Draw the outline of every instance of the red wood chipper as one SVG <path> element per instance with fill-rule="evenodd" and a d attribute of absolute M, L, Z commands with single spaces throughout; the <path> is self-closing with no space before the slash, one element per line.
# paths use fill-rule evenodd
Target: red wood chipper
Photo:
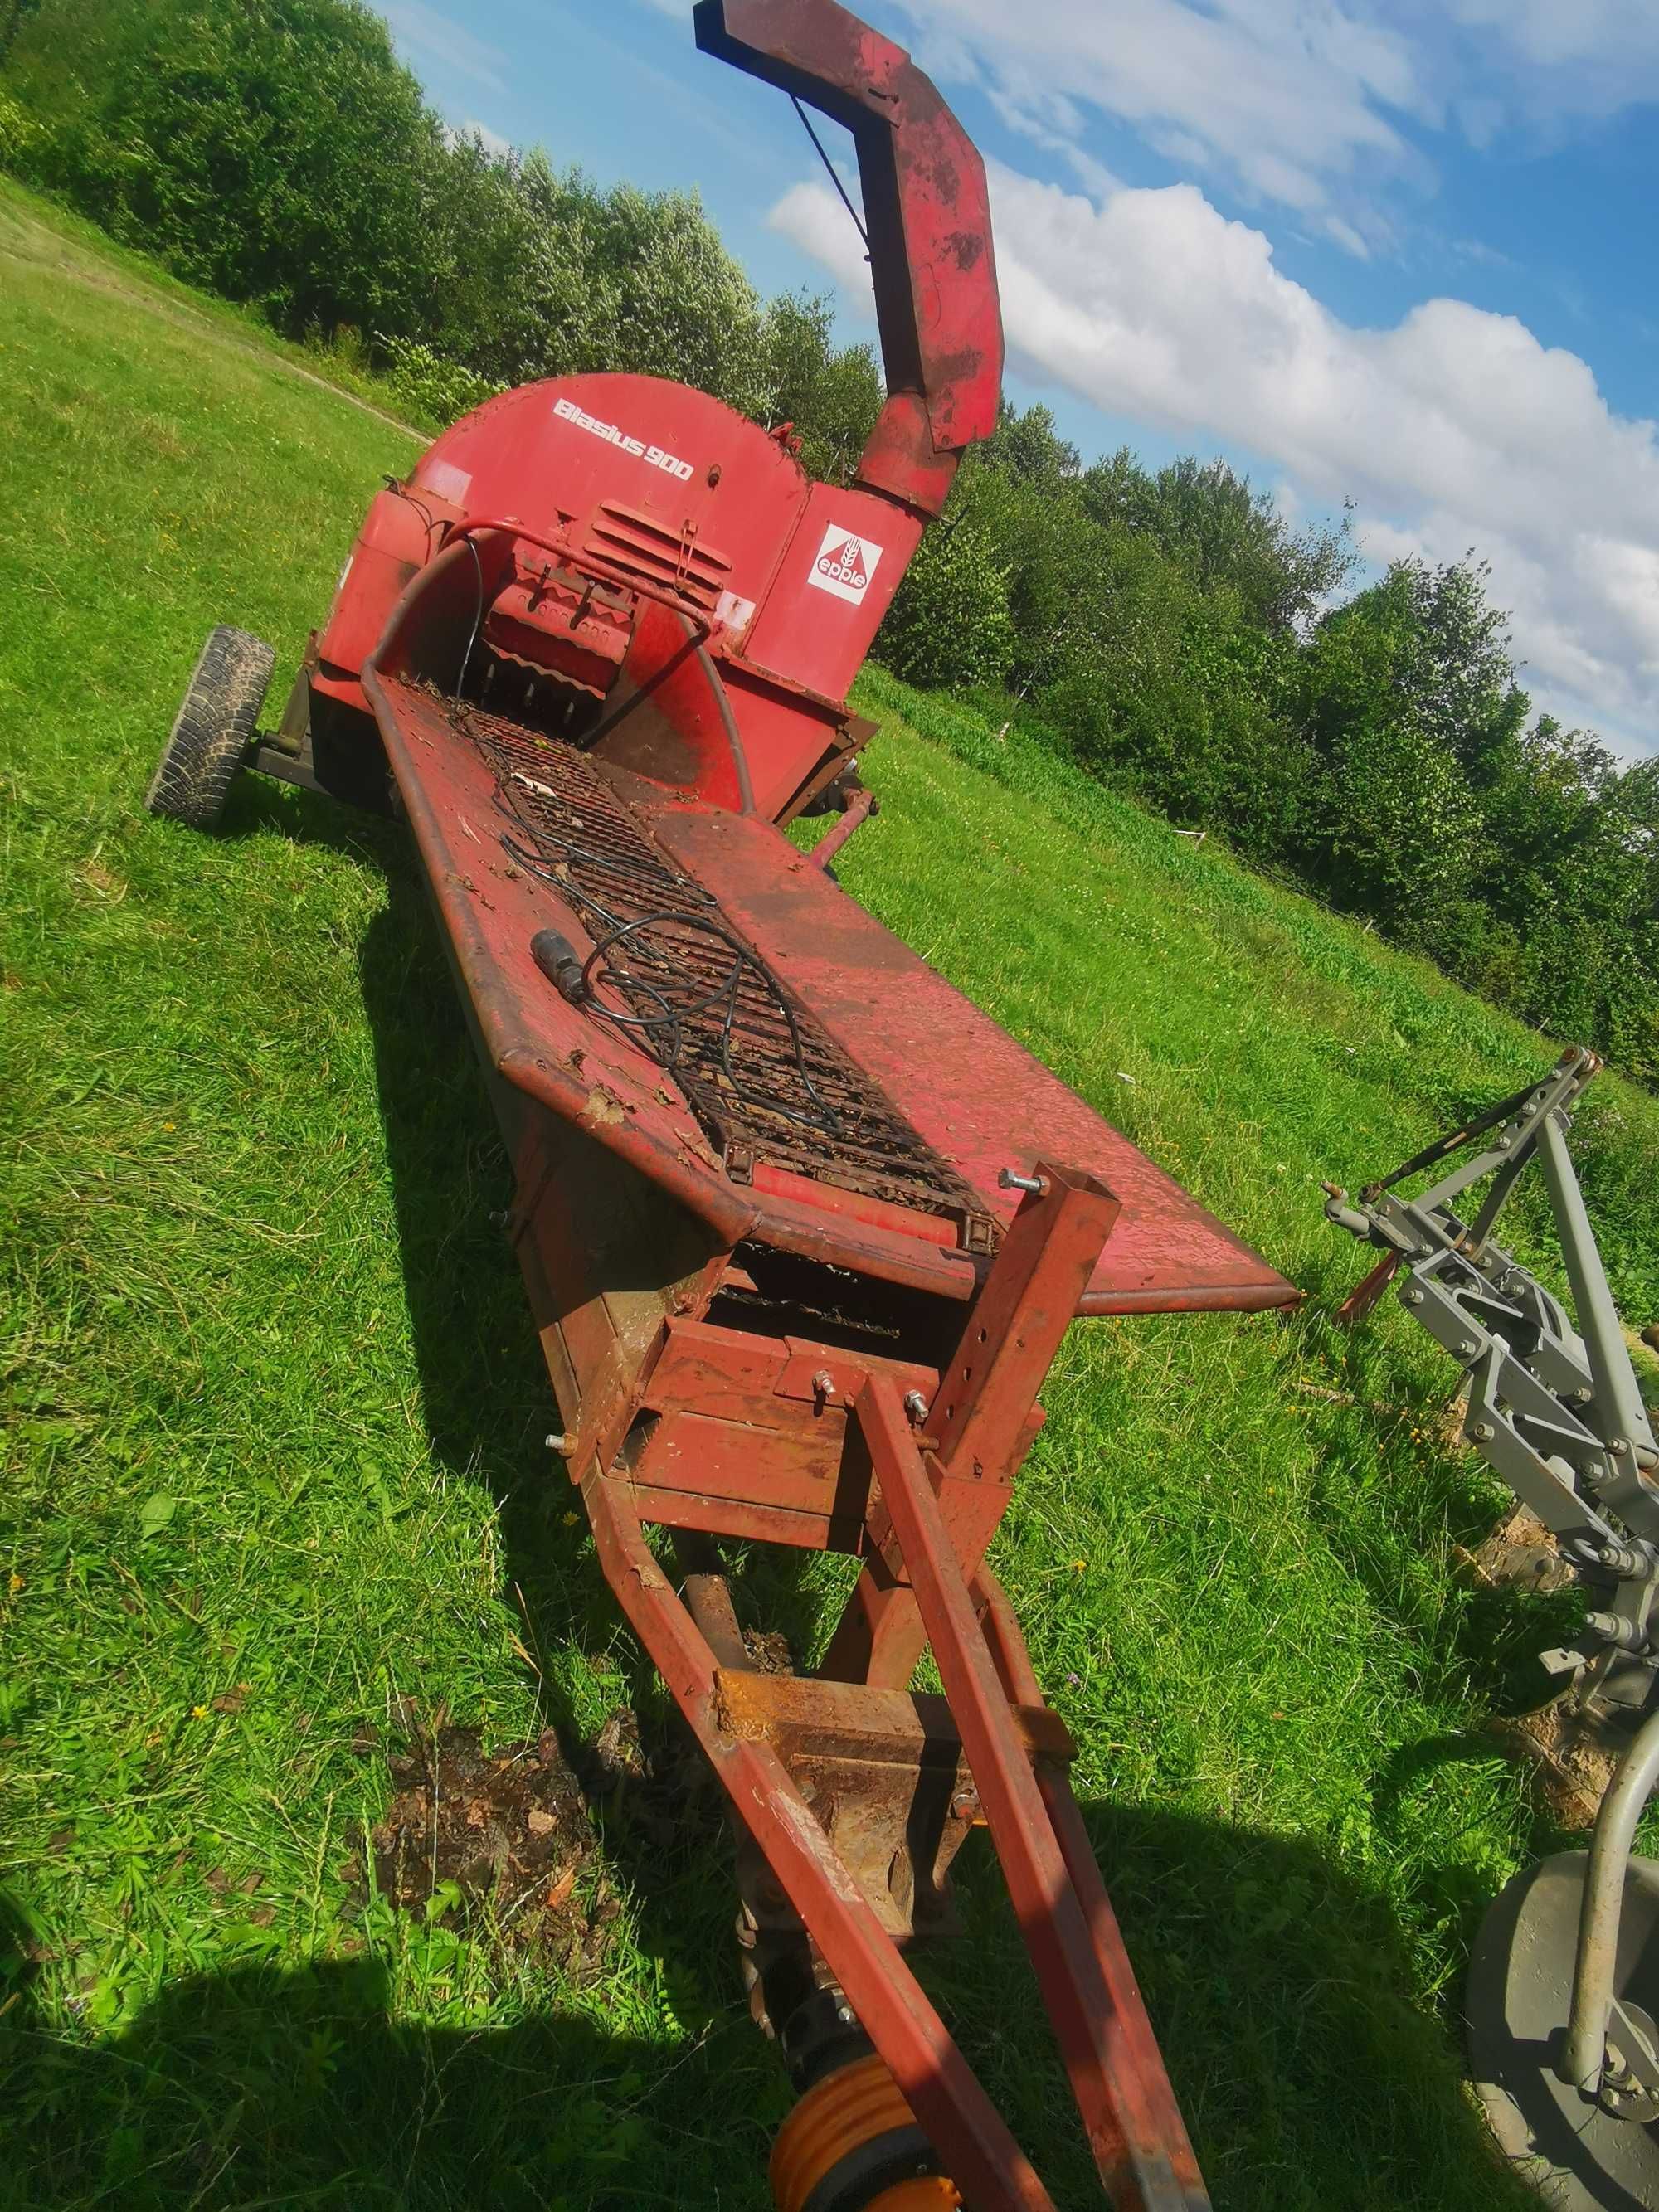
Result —
<path fill-rule="evenodd" d="M 965 448 L 995 425 L 1003 343 L 983 167 L 957 121 L 908 56 L 830 0 L 702 0 L 697 44 L 845 125 L 856 143 L 889 397 L 849 487 L 809 482 L 791 444 L 700 392 L 643 375 L 578 375 L 506 392 L 459 422 L 374 499 L 276 734 L 254 729 L 272 654 L 240 631 L 210 638 L 150 791 L 153 810 L 207 825 L 245 766 L 402 816 L 413 833 L 517 1179 L 509 1222 L 562 1415 L 562 1451 L 613 1591 L 726 1789 L 738 1840 L 739 1931 L 752 2003 L 801 2094 L 776 2142 L 771 2179 L 785 2212 L 948 2205 L 1029 2212 L 1052 2202 L 910 1969 L 909 1948 L 947 1929 L 950 1863 L 972 1825 L 988 1824 L 1107 2194 L 1116 2207 L 1191 2212 L 1208 2202 L 1066 1776 L 1071 1748 L 985 1556 L 1042 1417 L 1036 1395 L 1074 1316 L 1264 1310 L 1291 1302 L 1291 1287 L 843 892 L 823 864 L 867 811 L 847 690 Z M 718 1546 L 732 1539 L 854 1554 L 860 1573 L 820 1667 L 810 1675 L 757 1671 L 739 1632 Z M 806 857 L 781 825 L 838 805 L 842 819 Z M 945 1696 L 908 1687 L 930 1649 Z"/>

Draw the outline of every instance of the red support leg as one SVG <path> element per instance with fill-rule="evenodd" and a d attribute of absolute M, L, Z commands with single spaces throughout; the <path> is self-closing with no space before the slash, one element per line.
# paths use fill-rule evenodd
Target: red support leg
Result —
<path fill-rule="evenodd" d="M 1144 2087 L 1151 2120 L 1169 2148 L 1172 2166 L 1201 2189 L 1197 2163 L 1092 1846 L 1066 1774 L 1046 1759 L 1036 1765 L 1036 1782 L 1089 1927 L 1092 1946 L 1133 2072 Z M 1036 1708 L 1045 1702 L 1016 1617 L 994 1574 L 982 1565 L 973 1583 L 974 1601 L 998 1674 L 1012 1704 Z"/>
<path fill-rule="evenodd" d="M 913 1589 L 896 1579 L 878 1554 L 869 1559 L 851 1592 L 818 1671 L 827 1679 L 897 1689 L 908 1687 L 927 1642 Z"/>
<path fill-rule="evenodd" d="M 991 1540 L 1013 1475 L 1041 1418 L 1034 1402 L 1121 1210 L 1119 1200 L 1094 1178 L 1043 1162 L 1034 1177 L 1042 1188 L 1024 1198 L 976 1299 L 926 1421 L 946 1473 L 980 1483 L 995 1509 L 953 1528 L 957 1553 L 970 1572 Z M 877 1555 L 869 1562 L 851 1595 L 819 1671 L 830 1679 L 906 1687 L 928 1641 L 913 1590 Z"/>
<path fill-rule="evenodd" d="M 1043 1797 L 1013 1724 L 1009 1702 L 969 1595 L 927 1473 L 896 1389 L 872 1376 L 856 1403 L 858 1414 L 994 1842 L 1099 2170 L 1119 2212 L 1207 2212 L 1208 2201 L 1182 2128 L 1172 2140 L 1147 2081 L 1147 2053 L 1137 2033 L 1144 2012 L 1127 2019 L 1102 1970 L 1096 1938 Z M 1166 2095 L 1170 2093 L 1153 2045 L 1153 2070 Z"/>
<path fill-rule="evenodd" d="M 717 1717 L 718 1668 L 712 1651 L 647 1546 L 623 1484 L 589 1473 L 581 1485 L 603 1570 L 641 1640 L 666 1681 L 729 1796 L 857 2014 L 857 2018 L 975 2212 L 1055 2212 L 1052 2200 L 862 1893 L 842 1864 L 817 1818 L 770 1746 L 732 1736 Z"/>
<path fill-rule="evenodd" d="M 1354 1288 L 1336 1311 L 1334 1318 L 1340 1326 L 1352 1327 L 1366 1319 L 1376 1307 L 1401 1265 L 1401 1255 L 1395 1252 L 1386 1255 Z"/>

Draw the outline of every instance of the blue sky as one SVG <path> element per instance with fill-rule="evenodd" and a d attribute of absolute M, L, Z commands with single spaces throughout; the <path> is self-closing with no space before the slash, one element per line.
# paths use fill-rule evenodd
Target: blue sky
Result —
<path fill-rule="evenodd" d="M 1086 454 L 1127 442 L 1152 460 L 1178 451 L 1224 453 L 1300 515 L 1329 514 L 1352 498 L 1368 557 L 1486 556 L 1537 702 L 1634 757 L 1659 750 L 1659 436 L 1651 420 L 1659 346 L 1653 213 L 1659 192 L 1659 0 L 866 0 L 866 13 L 933 72 L 990 163 L 1013 398 L 1044 399 Z M 645 186 L 695 186 L 759 288 L 832 289 L 847 337 L 872 335 L 860 247 L 786 100 L 694 52 L 688 0 L 615 0 L 604 14 L 548 0 L 382 0 L 401 51 L 447 119 Z"/>

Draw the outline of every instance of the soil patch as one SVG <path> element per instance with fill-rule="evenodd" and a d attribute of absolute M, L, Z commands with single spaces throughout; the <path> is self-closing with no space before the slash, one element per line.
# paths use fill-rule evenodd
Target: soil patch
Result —
<path fill-rule="evenodd" d="M 578 1875 L 595 1846 L 584 1791 L 550 1729 L 532 1741 L 485 1753 L 477 1729 L 444 1726 L 414 1733 L 410 1749 L 389 1760 L 396 1793 L 373 1836 L 374 1884 L 382 1895 L 404 1910 L 424 1914 L 435 1896 L 458 1900 L 461 1908 L 486 1911 L 503 1935 L 516 1943 L 584 1943 L 616 1910 L 596 1907 L 592 1923 L 576 1894 Z"/>

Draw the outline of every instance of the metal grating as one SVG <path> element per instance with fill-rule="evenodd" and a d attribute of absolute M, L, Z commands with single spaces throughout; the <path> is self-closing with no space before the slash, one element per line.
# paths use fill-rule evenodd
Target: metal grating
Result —
<path fill-rule="evenodd" d="M 597 945 L 610 931 L 630 931 L 604 957 L 594 1005 L 670 1070 L 734 1180 L 747 1180 L 757 1159 L 912 1209 L 956 1218 L 966 1249 L 988 1250 L 995 1241 L 992 1222 L 967 1182 L 908 1123 L 725 920 L 711 893 L 674 866 L 582 751 L 463 702 L 449 702 L 451 725 L 478 747 L 496 778 L 504 848 L 574 911 Z"/>

